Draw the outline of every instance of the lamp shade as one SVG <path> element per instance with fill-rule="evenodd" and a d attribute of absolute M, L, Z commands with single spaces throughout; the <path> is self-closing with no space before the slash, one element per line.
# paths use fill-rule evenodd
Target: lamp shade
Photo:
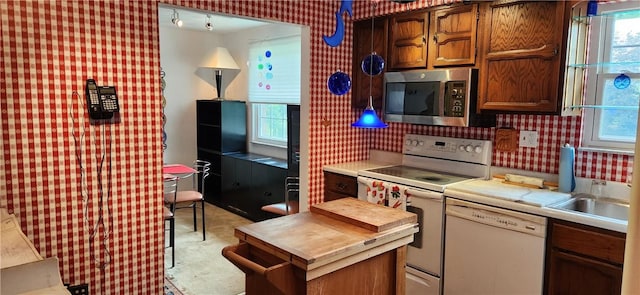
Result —
<path fill-rule="evenodd" d="M 222 47 L 216 47 L 211 54 L 207 59 L 205 64 L 203 67 L 218 69 L 239 69 L 239 68 L 235 61 L 226 48 Z"/>
<path fill-rule="evenodd" d="M 353 123 L 351 127 L 364 128 L 384 128 L 388 127 L 388 125 L 381 121 L 378 117 L 375 111 L 371 108 L 366 108 L 368 109 L 365 109 L 359 120 Z"/>

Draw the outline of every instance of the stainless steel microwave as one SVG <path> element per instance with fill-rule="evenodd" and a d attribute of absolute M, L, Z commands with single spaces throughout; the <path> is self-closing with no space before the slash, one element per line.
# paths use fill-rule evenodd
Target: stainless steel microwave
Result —
<path fill-rule="evenodd" d="M 473 68 L 456 68 L 454 69 L 420 70 L 397 72 L 385 72 L 384 77 L 384 95 L 383 104 L 384 120 L 390 122 L 399 122 L 428 125 L 475 127 L 495 127 L 495 114 L 476 114 L 476 105 L 478 86 L 478 70 Z"/>

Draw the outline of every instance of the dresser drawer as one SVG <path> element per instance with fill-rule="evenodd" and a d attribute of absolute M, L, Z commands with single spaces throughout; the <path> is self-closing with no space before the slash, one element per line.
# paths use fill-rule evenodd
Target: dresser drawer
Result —
<path fill-rule="evenodd" d="M 324 172 L 325 180 L 325 192 L 333 192 L 353 197 L 357 197 L 357 181 L 356 177 L 353 177 L 335 173 L 329 172 Z"/>

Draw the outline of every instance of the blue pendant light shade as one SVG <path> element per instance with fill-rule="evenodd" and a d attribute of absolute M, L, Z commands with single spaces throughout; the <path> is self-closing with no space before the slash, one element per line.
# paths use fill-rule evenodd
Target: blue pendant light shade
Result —
<path fill-rule="evenodd" d="M 378 117 L 375 111 L 372 107 L 367 107 L 357 122 L 352 123 L 351 127 L 364 128 L 385 128 L 389 126 L 381 121 Z"/>

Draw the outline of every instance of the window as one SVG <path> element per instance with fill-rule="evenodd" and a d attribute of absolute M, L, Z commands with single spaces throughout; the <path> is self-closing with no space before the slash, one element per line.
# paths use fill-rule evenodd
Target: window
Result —
<path fill-rule="evenodd" d="M 261 143 L 280 146 L 284 143 L 286 146 L 287 140 L 287 113 L 286 104 L 269 104 L 257 103 L 253 105 L 254 138 Z"/>
<path fill-rule="evenodd" d="M 588 58 L 589 62 L 586 72 L 585 104 L 592 107 L 585 108 L 584 117 L 584 129 L 582 146 L 587 147 L 633 151 L 636 136 L 638 116 L 638 108 L 640 100 L 640 10 L 635 6 L 632 11 L 624 6 L 630 7 L 628 3 L 599 4 L 598 16 L 591 18 L 591 32 Z"/>
<path fill-rule="evenodd" d="M 249 53 L 249 100 L 252 106 L 252 142 L 257 143 L 286 147 L 287 141 L 287 117 L 286 104 L 300 104 L 301 42 L 300 35 L 258 41 L 250 44 Z"/>

